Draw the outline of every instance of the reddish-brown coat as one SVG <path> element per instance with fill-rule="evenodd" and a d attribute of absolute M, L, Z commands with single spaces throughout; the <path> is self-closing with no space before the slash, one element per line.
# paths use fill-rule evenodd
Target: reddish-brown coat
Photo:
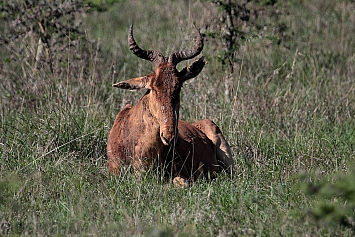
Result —
<path fill-rule="evenodd" d="M 129 33 L 129 44 L 131 51 L 139 57 L 152 61 L 156 67 L 153 73 L 146 76 L 131 79 L 112 85 L 119 88 L 133 90 L 144 88 L 149 90 L 135 106 L 128 105 L 117 115 L 109 136 L 107 148 L 108 162 L 108 169 L 111 173 L 120 174 L 121 165 L 133 165 L 135 171 L 140 173 L 154 166 L 161 168 L 174 177 L 174 183 L 185 186 L 188 181 L 193 181 L 200 177 L 213 178 L 218 171 L 225 170 L 232 173 L 234 165 L 230 148 L 217 125 L 206 119 L 191 124 L 179 119 L 180 93 L 183 83 L 187 80 L 197 76 L 206 64 L 203 57 L 184 68 L 179 72 L 176 68 L 176 63 L 194 57 L 202 51 L 204 41 L 196 27 L 197 41 L 193 50 L 172 53 L 167 59 L 158 52 L 151 50 L 141 50 L 134 40 L 131 27 Z"/>

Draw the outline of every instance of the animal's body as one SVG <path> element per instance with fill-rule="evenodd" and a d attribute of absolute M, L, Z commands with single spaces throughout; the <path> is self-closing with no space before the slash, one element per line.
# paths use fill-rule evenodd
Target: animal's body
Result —
<path fill-rule="evenodd" d="M 158 167 L 171 167 L 166 169 L 180 185 L 186 185 L 188 181 L 192 181 L 202 176 L 212 178 L 221 170 L 233 171 L 234 164 L 230 147 L 216 124 L 207 119 L 198 121 L 191 124 L 179 119 L 180 93 L 183 82 L 197 76 L 206 64 L 203 57 L 178 72 L 176 65 L 181 61 L 193 58 L 203 50 L 203 39 L 195 26 L 197 37 L 194 49 L 189 51 L 181 51 L 172 53 L 169 57 L 165 57 L 157 51 L 140 49 L 134 40 L 131 27 L 129 33 L 129 46 L 132 52 L 139 57 L 153 62 L 155 69 L 153 73 L 146 76 L 131 79 L 112 85 L 122 89 L 136 90 L 143 88 L 148 89 L 146 93 L 135 106 L 128 105 L 117 115 L 109 136 L 107 148 L 108 162 L 108 168 L 111 173 L 119 174 L 122 165 L 133 165 L 135 172 L 143 172 L 154 165 Z"/>

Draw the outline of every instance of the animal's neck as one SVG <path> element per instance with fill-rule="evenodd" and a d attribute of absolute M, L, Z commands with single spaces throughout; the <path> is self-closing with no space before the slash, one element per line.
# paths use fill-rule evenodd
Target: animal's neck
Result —
<path fill-rule="evenodd" d="M 149 94 L 145 94 L 141 99 L 136 106 L 139 108 L 140 113 L 139 117 L 142 124 L 143 122 L 143 127 L 145 127 L 145 133 L 148 133 L 150 138 L 151 138 L 158 141 L 156 142 L 161 142 L 160 135 L 159 136 L 160 130 L 160 124 L 156 117 L 154 116 L 152 112 L 153 108 L 150 101 Z"/>
<path fill-rule="evenodd" d="M 150 104 L 149 95 L 145 95 L 134 107 L 135 113 L 133 113 L 134 119 L 135 122 L 130 124 L 131 129 L 135 130 L 138 136 L 134 136 L 135 141 L 132 141 L 131 144 L 135 144 L 132 150 L 132 154 L 136 153 L 135 154 L 141 157 L 146 157 L 148 163 L 152 162 L 152 159 L 158 157 L 162 154 L 164 146 L 162 141 L 160 137 L 160 128 L 159 121 L 153 115 L 151 111 L 152 107 Z"/>

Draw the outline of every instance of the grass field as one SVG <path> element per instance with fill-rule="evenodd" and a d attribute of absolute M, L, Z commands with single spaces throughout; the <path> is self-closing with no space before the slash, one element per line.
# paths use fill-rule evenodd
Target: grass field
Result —
<path fill-rule="evenodd" d="M 83 27 L 91 45 L 78 44 L 89 56 L 71 72 L 71 49 L 61 56 L 67 59 L 59 64 L 64 70 L 60 73 L 37 69 L 28 58 L 15 57 L 21 52 L 12 51 L 6 46 L 1 48 L 0 71 L 0 234 L 15 236 L 42 236 L 75 234 L 81 236 L 340 236 L 354 236 L 354 207 L 339 197 L 326 199 L 318 195 L 311 195 L 307 187 L 321 183 L 335 184 L 340 174 L 345 176 L 354 174 L 355 142 L 355 39 L 355 1 L 325 1 L 319 0 L 285 1 L 272 6 L 257 5 L 264 9 L 253 24 L 264 26 L 253 34 L 247 34 L 234 53 L 233 72 L 221 64 L 219 56 L 224 46 L 218 38 L 206 37 L 203 54 L 209 62 L 198 77 L 185 85 L 181 93 L 180 118 L 191 122 L 200 119 L 209 118 L 218 124 L 231 145 L 236 166 L 236 176 L 231 178 L 223 174 L 212 182 L 199 181 L 189 188 L 176 188 L 171 182 L 166 182 L 153 171 L 139 178 L 128 171 L 120 177 L 111 176 L 106 169 L 106 141 L 115 116 L 126 103 L 136 103 L 144 93 L 119 90 L 111 87 L 112 83 L 150 73 L 152 69 L 151 63 L 142 60 L 130 53 L 127 44 L 128 27 L 133 22 L 135 39 L 142 48 L 158 50 L 166 55 L 173 51 L 192 47 L 193 21 L 208 36 L 223 12 L 208 1 L 122 1 L 103 12 L 91 12 L 85 16 Z M 339 224 L 336 218 L 316 219 L 314 213 L 323 201 L 336 202 L 345 209 L 353 225 L 349 227 Z M 276 16 L 267 12 L 277 8 L 281 13 Z M 274 31 L 285 26 L 280 36 Z M 28 48 L 37 47 L 37 41 L 33 41 Z M 246 32 L 250 25 L 244 23 Z M 188 64 L 181 62 L 180 68 Z M 354 182 L 347 183 L 352 187 Z"/>

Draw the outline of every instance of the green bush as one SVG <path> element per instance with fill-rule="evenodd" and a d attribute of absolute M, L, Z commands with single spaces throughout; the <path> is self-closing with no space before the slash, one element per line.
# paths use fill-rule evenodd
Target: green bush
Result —
<path fill-rule="evenodd" d="M 317 181 L 309 182 L 305 191 L 310 195 L 316 196 L 316 201 L 314 201 L 314 206 L 311 210 L 311 214 L 318 220 L 326 223 L 329 225 L 340 224 L 349 227 L 355 231 L 355 182 L 354 184 L 355 176 L 355 170 L 351 169 L 346 173 L 338 173 L 326 176 Z"/>

